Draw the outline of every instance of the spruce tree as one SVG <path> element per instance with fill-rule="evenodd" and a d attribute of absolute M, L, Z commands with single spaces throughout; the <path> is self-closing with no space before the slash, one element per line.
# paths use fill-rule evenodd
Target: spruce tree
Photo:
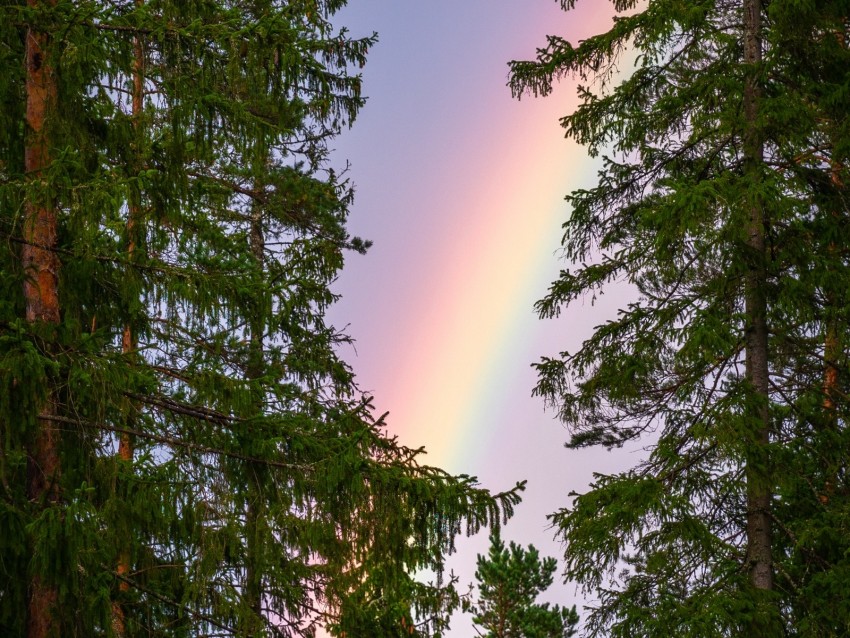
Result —
<path fill-rule="evenodd" d="M 357 71 L 375 38 L 353 39 L 329 21 L 344 2 L 189 2 L 162 0 L 111 2 L 7 2 L 2 10 L 2 131 L 0 135 L 0 230 L 3 234 L 0 333 L 0 633 L 12 635 L 149 636 L 249 635 L 308 636 L 321 624 L 342 633 L 354 599 L 371 595 L 378 573 L 386 623 L 411 625 L 418 611 L 444 612 L 456 597 L 452 589 L 419 585 L 411 575 L 426 568 L 439 572 L 457 534 L 500 523 L 518 501 L 518 488 L 495 497 L 465 476 L 454 477 L 418 462 L 420 452 L 391 439 L 335 348 L 347 338 L 324 320 L 334 296 L 329 289 L 347 253 L 367 248 L 344 228 L 353 190 L 327 167 L 328 141 L 352 121 L 363 103 Z M 366 623 L 377 614 L 368 608 L 354 610 Z"/>
<path fill-rule="evenodd" d="M 830 588 L 841 582 L 845 564 L 826 539 L 846 526 L 846 407 L 834 399 L 847 389 L 845 323 L 847 277 L 846 118 L 838 113 L 847 106 L 847 10 L 841 2 L 802 8 L 799 3 L 711 0 L 687 3 L 614 1 L 618 16 L 609 30 L 574 45 L 553 35 L 534 61 L 512 63 L 511 85 L 516 93 L 549 94 L 560 76 L 579 77 L 582 104 L 562 121 L 568 135 L 604 158 L 597 186 L 570 194 L 571 215 L 564 226 L 564 248 L 570 262 L 537 308 L 543 317 L 555 316 L 574 299 L 602 293 L 611 281 L 628 282 L 635 298 L 576 351 L 540 361 L 537 393 L 545 397 L 572 431 L 569 447 L 618 446 L 648 436 L 648 458 L 627 473 L 597 476 L 590 489 L 552 517 L 566 546 L 566 575 L 598 599 L 587 618 L 587 633 L 606 636 L 841 635 L 850 627 L 843 598 Z M 637 53 L 633 72 L 618 84 L 611 78 L 629 48 Z M 560 1 L 566 11 L 576 3 Z"/>
<path fill-rule="evenodd" d="M 478 555 L 476 576 L 479 594 L 467 607 L 472 614 L 477 634 L 491 638 L 567 638 L 574 635 L 578 617 L 574 607 L 569 609 L 536 602 L 537 598 L 552 584 L 557 567 L 557 561 L 549 556 L 541 560 L 536 548 L 532 545 L 525 549 L 512 541 L 507 548 L 498 533 L 491 533 L 488 556 Z"/>

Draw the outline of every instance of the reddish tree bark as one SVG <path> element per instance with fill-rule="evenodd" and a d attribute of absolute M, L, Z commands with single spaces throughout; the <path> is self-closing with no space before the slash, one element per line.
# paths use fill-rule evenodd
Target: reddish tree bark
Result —
<path fill-rule="evenodd" d="M 139 168 L 141 150 L 138 143 L 142 123 L 144 75 L 144 47 L 141 36 L 137 34 L 134 38 L 134 52 L 132 86 L 132 109 L 133 125 L 136 133 L 137 145 L 135 156 L 136 168 Z M 140 230 L 141 220 L 141 194 L 137 186 L 131 186 L 128 207 L 128 216 L 126 228 L 128 241 L 127 248 L 128 260 L 131 264 L 137 248 L 137 236 Z M 129 583 L 126 579 L 130 572 L 130 553 L 126 550 L 119 555 L 116 571 L 121 579 L 118 586 L 121 593 L 129 591 Z M 134 356 L 137 348 L 137 342 L 132 323 L 128 320 L 123 329 L 122 338 L 122 352 L 127 356 Z M 132 436 L 128 433 L 122 433 L 119 438 L 118 453 L 119 462 L 132 463 L 134 452 Z M 113 629 L 117 636 L 124 636 L 126 632 L 126 615 L 120 601 L 114 601 L 113 606 Z M 143 0 L 136 0 L 136 7 L 143 5 Z"/>
<path fill-rule="evenodd" d="M 45 169 L 52 163 L 48 122 L 57 100 L 57 86 L 47 56 L 49 35 L 30 28 L 26 36 L 26 120 L 28 131 L 25 153 L 25 168 L 31 188 L 25 204 L 24 241 L 21 257 L 25 276 L 24 289 L 26 320 L 31 323 L 57 325 L 60 320 L 58 288 L 59 261 L 55 251 L 57 240 L 57 220 L 56 209 L 45 183 Z M 27 496 L 31 502 L 47 508 L 59 501 L 58 479 L 61 471 L 58 451 L 59 434 L 50 418 L 57 414 L 55 397 L 49 389 L 48 395 L 40 409 L 37 431 L 28 447 Z M 34 574 L 29 584 L 27 638 L 47 638 L 58 634 L 57 621 L 58 592 L 56 586 L 39 574 Z M 55 4 L 51 1 L 27 0 L 30 7 Z"/>

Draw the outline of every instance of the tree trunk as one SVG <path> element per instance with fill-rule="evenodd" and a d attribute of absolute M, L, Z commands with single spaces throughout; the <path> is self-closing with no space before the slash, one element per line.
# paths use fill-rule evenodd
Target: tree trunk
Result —
<path fill-rule="evenodd" d="M 262 500 L 262 487 L 259 474 L 264 469 L 256 463 L 248 462 L 248 504 L 246 514 L 246 601 L 252 615 L 250 621 L 246 626 L 250 629 L 249 635 L 261 632 L 262 604 L 262 586 L 260 525 L 263 513 Z M 263 364 L 264 323 L 261 318 L 263 303 L 258 301 L 249 324 L 249 359 L 246 373 L 249 380 L 255 380 L 262 376 Z M 251 252 L 257 268 L 261 271 L 264 267 L 264 258 L 265 244 L 262 223 L 262 206 L 255 201 L 252 206 L 249 242 Z M 258 392 L 253 407 L 256 415 L 263 414 L 263 395 Z"/>
<path fill-rule="evenodd" d="M 823 386 L 824 399 L 823 404 L 825 413 L 824 426 L 833 431 L 837 426 L 836 402 L 839 371 L 838 362 L 841 350 L 838 338 L 838 322 L 835 316 L 835 301 L 832 294 L 827 295 L 826 321 L 824 344 L 824 356 L 825 366 Z M 836 251 L 835 246 L 830 243 L 829 250 L 831 258 Z"/>
<path fill-rule="evenodd" d="M 26 119 L 28 130 L 24 161 L 29 183 L 37 185 L 27 197 L 25 205 L 24 240 L 21 256 L 25 277 L 24 288 L 26 320 L 30 323 L 57 326 L 60 320 L 58 293 L 59 262 L 55 250 L 57 242 L 57 218 L 55 206 L 43 185 L 44 170 L 51 162 L 50 137 L 47 125 L 51 112 L 55 109 L 57 96 L 56 82 L 47 58 L 49 36 L 30 27 L 26 36 Z M 27 449 L 27 497 L 35 507 L 54 507 L 59 501 L 58 481 L 61 471 L 58 449 L 60 435 L 51 419 L 57 412 L 55 396 L 50 388 L 40 409 L 36 432 Z M 27 626 L 27 638 L 46 638 L 58 634 L 58 588 L 42 574 L 33 574 L 29 583 Z M 33 8 L 54 3 L 29 0 L 28 5 Z"/>
<path fill-rule="evenodd" d="M 836 404 L 839 369 L 838 360 L 842 350 L 839 340 L 837 311 L 838 307 L 836 291 L 830 288 L 826 293 L 824 354 L 825 367 L 824 378 L 824 399 L 823 404 L 826 414 L 826 424 L 831 430 L 837 426 Z M 843 188 L 840 177 L 841 165 L 833 160 L 830 175 L 832 186 L 839 190 Z M 830 242 L 828 249 L 828 255 L 831 261 L 837 258 L 838 249 L 834 243 Z M 837 213 L 833 212 L 832 216 L 835 224 L 840 225 L 842 221 Z M 843 47 L 844 43 L 843 34 L 839 34 L 838 38 Z"/>
<path fill-rule="evenodd" d="M 754 412 L 748 420 L 755 425 L 748 433 L 746 461 L 747 501 L 747 568 L 751 585 L 758 591 L 771 591 L 774 586 L 774 575 L 771 540 L 772 535 L 771 510 L 772 490 L 770 479 L 768 446 L 770 439 L 768 344 L 766 288 L 765 212 L 760 198 L 757 194 L 748 197 L 747 247 L 749 264 L 745 283 L 746 341 L 746 376 L 754 392 Z M 762 136 L 759 130 L 758 117 L 760 93 L 756 71 L 762 59 L 761 14 L 761 0 L 744 0 L 744 61 L 747 72 L 744 94 L 745 131 L 744 136 L 745 169 L 752 183 L 757 183 L 764 153 Z M 767 624 L 772 627 L 773 623 L 769 618 Z"/>
<path fill-rule="evenodd" d="M 142 122 L 144 77 L 144 50 L 141 35 L 136 34 L 133 41 L 134 49 L 132 88 L 132 114 L 136 143 L 133 156 L 135 175 L 141 168 L 141 147 L 140 143 Z M 137 247 L 141 221 L 141 194 L 138 186 L 134 184 L 129 188 L 128 216 L 126 225 L 128 262 L 132 264 Z M 137 341 L 131 320 L 128 320 L 123 329 L 122 338 L 122 353 L 128 357 L 135 356 Z M 120 463 L 132 464 L 134 452 L 132 436 L 125 432 L 119 436 L 118 456 Z M 113 602 L 113 630 L 117 636 L 122 637 L 126 634 L 126 616 L 120 600 Z M 116 570 L 119 576 L 125 578 L 129 575 L 131 556 L 126 549 L 119 554 Z M 129 590 L 129 583 L 123 579 L 118 584 L 119 591 L 122 595 Z M 136 0 L 136 7 L 142 6 L 144 0 Z M 130 423 L 129 431 L 134 429 Z"/>

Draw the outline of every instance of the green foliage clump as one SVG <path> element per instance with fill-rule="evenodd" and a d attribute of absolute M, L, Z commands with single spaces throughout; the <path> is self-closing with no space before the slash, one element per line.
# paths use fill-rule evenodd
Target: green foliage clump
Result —
<path fill-rule="evenodd" d="M 545 398 L 571 430 L 570 448 L 615 447 L 644 440 L 647 457 L 628 472 L 597 476 L 589 489 L 551 517 L 565 544 L 566 578 L 577 581 L 594 600 L 584 626 L 591 636 L 702 637 L 737 635 L 840 636 L 850 632 L 850 612 L 841 590 L 847 574 L 848 524 L 848 347 L 850 211 L 847 113 L 850 109 L 850 45 L 847 2 L 623 0 L 612 3 L 617 16 L 609 29 L 575 44 L 553 35 L 534 60 L 511 62 L 511 85 L 516 94 L 548 95 L 561 77 L 577 78 L 581 104 L 561 121 L 567 134 L 603 159 L 596 186 L 569 194 L 570 216 L 564 225 L 564 250 L 569 263 L 537 306 L 541 317 L 554 317 L 575 300 L 604 293 L 615 281 L 632 299 L 576 350 L 539 361 L 536 393 Z M 563 10 L 573 9 L 574 0 L 561 0 Z"/>
<path fill-rule="evenodd" d="M 474 614 L 473 621 L 479 634 L 491 638 L 568 638 L 576 633 L 575 628 L 579 620 L 575 607 L 569 609 L 547 603 L 536 602 L 539 595 L 552 585 L 558 562 L 549 556 L 541 560 L 536 548 L 532 545 L 525 549 L 512 541 L 507 548 L 498 533 L 491 533 L 488 556 L 478 555 L 476 577 L 479 592 L 476 600 L 465 603 L 466 610 Z M 480 628 L 487 632 L 482 634 Z"/>
<path fill-rule="evenodd" d="M 191 2 L 166 0 L 6 2 L 0 9 L 0 437 L 0 634 L 39 636 L 312 636 L 320 625 L 341 634 L 355 611 L 359 622 L 399 623 L 422 611 L 442 617 L 454 596 L 451 583 L 431 588 L 412 579 L 419 569 L 441 570 L 457 534 L 497 524 L 512 513 L 522 487 L 494 496 L 468 476 L 455 477 L 419 463 L 421 450 L 405 448 L 389 435 L 337 350 L 348 339 L 325 319 L 335 297 L 331 289 L 348 251 L 365 251 L 369 242 L 350 236 L 345 228 L 353 187 L 329 167 L 329 141 L 353 120 L 364 102 L 358 71 L 376 37 L 354 38 L 330 22 L 345 2 L 334 0 Z M 50 313 L 30 313 L 40 293 Z"/>

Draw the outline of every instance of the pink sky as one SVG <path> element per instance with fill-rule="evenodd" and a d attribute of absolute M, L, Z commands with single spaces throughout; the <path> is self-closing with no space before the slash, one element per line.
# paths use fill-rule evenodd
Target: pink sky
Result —
<path fill-rule="evenodd" d="M 366 257 L 351 255 L 335 290 L 344 296 L 331 316 L 356 339 L 356 351 L 344 352 L 364 389 L 373 393 L 378 412 L 389 411 L 388 426 L 408 446 L 426 445 L 429 463 L 453 472 L 477 475 L 484 486 L 498 492 L 525 478 L 530 482 L 524 500 L 502 537 L 538 547 L 543 554 L 562 558 L 562 548 L 553 539 L 545 515 L 568 504 L 568 492 L 584 490 L 593 472 L 613 471 L 636 461 L 636 455 L 564 450 L 566 431 L 531 393 L 536 377 L 529 365 L 543 356 L 574 349 L 624 301 L 608 294 L 597 305 L 579 304 L 557 321 L 538 321 L 532 309 L 563 265 L 556 253 L 568 210 L 563 198 L 573 188 L 592 185 L 598 165 L 564 137 L 557 119 L 575 107 L 574 81 L 566 80 L 550 98 L 514 100 L 506 86 L 509 59 L 530 59 L 549 33 L 576 41 L 610 25 L 610 3 L 585 0 L 574 11 L 563 13 L 555 0 L 355 0 L 335 21 L 361 36 L 377 30 L 380 38 L 364 71 L 367 104 L 353 128 L 336 141 L 335 164 L 348 158 L 357 195 L 350 222 L 351 232 L 376 242 Z M 461 542 L 452 564 L 464 584 L 473 581 L 476 554 L 487 552 L 487 534 Z M 546 599 L 562 604 L 581 603 L 572 585 L 552 587 Z M 468 618 L 457 617 L 449 636 L 457 638 L 476 635 Z"/>

